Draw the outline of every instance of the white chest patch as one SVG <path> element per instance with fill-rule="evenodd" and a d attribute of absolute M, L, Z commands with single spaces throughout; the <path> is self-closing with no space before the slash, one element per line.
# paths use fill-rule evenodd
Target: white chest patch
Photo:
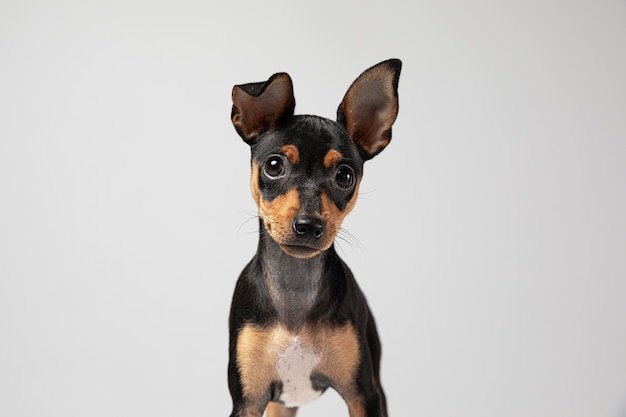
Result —
<path fill-rule="evenodd" d="M 323 392 L 314 390 L 311 381 L 311 374 L 313 370 L 320 362 L 320 357 L 310 348 L 303 347 L 300 338 L 294 337 L 284 350 L 280 352 L 276 359 L 277 372 L 283 384 L 280 399 L 287 407 L 295 407 L 307 404 L 318 398 Z"/>

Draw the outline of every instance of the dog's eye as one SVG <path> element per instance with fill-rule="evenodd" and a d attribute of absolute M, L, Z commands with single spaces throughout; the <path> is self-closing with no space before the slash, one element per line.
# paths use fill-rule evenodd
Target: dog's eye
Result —
<path fill-rule="evenodd" d="M 281 176 L 285 173 L 285 169 L 283 160 L 279 155 L 274 155 L 269 157 L 264 166 L 264 171 L 267 176 L 272 179 L 275 179 Z"/>
<path fill-rule="evenodd" d="M 350 167 L 346 165 L 341 165 L 336 173 L 335 179 L 337 184 L 342 188 L 348 189 L 354 184 L 355 178 L 354 170 Z"/>

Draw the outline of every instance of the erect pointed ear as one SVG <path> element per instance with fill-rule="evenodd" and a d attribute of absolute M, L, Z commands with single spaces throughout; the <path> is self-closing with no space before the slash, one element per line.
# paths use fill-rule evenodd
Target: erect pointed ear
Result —
<path fill-rule="evenodd" d="M 345 127 L 350 137 L 361 151 L 362 155 L 366 160 L 372 158 L 382 151 L 391 140 L 391 128 L 397 116 L 398 110 L 398 94 L 397 90 L 402 63 L 397 59 L 390 59 L 374 66 L 362 73 L 351 85 L 337 111 L 337 121 Z"/>
<path fill-rule="evenodd" d="M 232 92 L 233 105 L 231 115 L 232 122 L 241 137 L 250 144 L 261 134 L 271 129 L 283 118 L 293 115 L 295 104 L 292 81 L 288 73 L 278 73 L 273 75 L 266 82 L 251 83 L 234 86 Z"/>

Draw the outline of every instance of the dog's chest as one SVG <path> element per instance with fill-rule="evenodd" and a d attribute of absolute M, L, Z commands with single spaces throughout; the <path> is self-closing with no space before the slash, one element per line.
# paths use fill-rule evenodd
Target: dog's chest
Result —
<path fill-rule="evenodd" d="M 351 324 L 347 323 L 333 328 L 322 326 L 311 327 L 307 326 L 296 332 L 291 331 L 281 325 L 262 327 L 247 325 L 241 330 L 237 340 L 237 362 L 245 396 L 253 397 L 261 397 L 271 391 L 276 399 L 289 407 L 304 405 L 318 398 L 326 387 L 332 385 L 336 387 L 352 385 L 360 358 L 360 350 L 357 336 Z M 278 382 L 279 391 L 274 391 L 275 382 Z M 319 380 L 325 381 L 324 385 L 320 385 Z M 319 382 L 314 384 L 313 379 Z"/>
<path fill-rule="evenodd" d="M 304 405 L 318 398 L 322 392 L 314 389 L 312 383 L 311 377 L 314 370 L 320 362 L 321 358 L 318 349 L 305 343 L 299 336 L 293 336 L 286 346 L 277 354 L 276 361 L 276 370 L 279 378 L 282 384 L 282 390 L 279 400 L 289 407 L 294 407 Z"/>

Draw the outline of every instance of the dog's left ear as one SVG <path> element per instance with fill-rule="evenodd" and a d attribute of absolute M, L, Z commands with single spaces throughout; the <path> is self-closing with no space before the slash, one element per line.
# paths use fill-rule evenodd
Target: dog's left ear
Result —
<path fill-rule="evenodd" d="M 349 135 L 360 150 L 365 160 L 371 159 L 383 150 L 391 140 L 391 128 L 396 119 L 398 111 L 398 94 L 397 90 L 402 63 L 397 59 L 391 59 L 373 66 L 361 74 L 351 85 L 337 111 L 337 121 L 345 127 Z"/>
<path fill-rule="evenodd" d="M 290 76 L 286 73 L 277 73 L 264 82 L 252 83 L 234 86 L 232 92 L 233 105 L 231 115 L 232 122 L 240 136 L 248 143 L 252 144 L 260 134 L 264 133 L 274 127 L 285 117 L 292 116 L 295 108 L 295 101 L 292 82 Z"/>

